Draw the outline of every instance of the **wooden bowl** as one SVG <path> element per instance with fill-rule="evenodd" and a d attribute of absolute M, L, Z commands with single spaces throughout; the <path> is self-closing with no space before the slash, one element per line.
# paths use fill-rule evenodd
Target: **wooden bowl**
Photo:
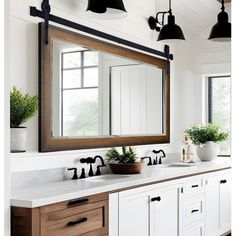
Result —
<path fill-rule="evenodd" d="M 125 163 L 127 164 L 119 163 L 110 163 L 109 165 L 111 169 L 114 174 L 137 174 L 141 173 L 142 170 L 144 166 L 144 163 L 138 162 L 134 163 Z"/>

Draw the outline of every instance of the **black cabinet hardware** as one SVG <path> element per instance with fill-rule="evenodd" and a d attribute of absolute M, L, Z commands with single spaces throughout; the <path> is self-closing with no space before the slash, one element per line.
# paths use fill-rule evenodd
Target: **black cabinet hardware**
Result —
<path fill-rule="evenodd" d="M 87 203 L 89 202 L 89 199 L 73 199 L 75 200 L 70 200 L 68 204 L 69 207 L 72 207 Z"/>
<path fill-rule="evenodd" d="M 161 201 L 161 197 L 159 196 L 157 197 L 151 198 L 151 202 L 157 201 Z"/>
<path fill-rule="evenodd" d="M 87 221 L 87 217 L 83 217 L 85 218 L 82 218 L 76 221 L 71 221 L 66 224 L 69 226 L 73 226 L 83 223 Z"/>
<path fill-rule="evenodd" d="M 227 180 L 221 180 L 220 183 L 223 184 L 227 183 Z"/>
<path fill-rule="evenodd" d="M 77 168 L 69 168 L 67 170 L 69 171 L 73 170 L 74 172 L 72 179 L 73 180 L 74 180 L 78 179 Z"/>
<path fill-rule="evenodd" d="M 192 188 L 196 188 L 200 185 L 192 185 Z"/>
<path fill-rule="evenodd" d="M 200 211 L 197 209 L 195 209 L 190 212 L 193 213 Z"/>

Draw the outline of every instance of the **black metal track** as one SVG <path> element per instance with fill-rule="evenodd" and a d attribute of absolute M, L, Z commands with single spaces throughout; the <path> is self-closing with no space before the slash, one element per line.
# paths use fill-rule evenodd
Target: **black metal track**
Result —
<path fill-rule="evenodd" d="M 152 54 L 166 58 L 168 60 L 173 60 L 173 55 L 169 53 L 169 46 L 165 44 L 165 48 L 164 52 L 159 51 L 139 44 L 120 38 L 103 32 L 97 30 L 68 20 L 51 14 L 48 15 L 48 20 L 74 29 L 100 37 L 117 43 L 141 50 Z M 45 14 L 40 10 L 39 10 L 35 7 L 31 6 L 30 9 L 30 15 L 35 17 L 39 17 L 40 18 L 45 19 Z"/>

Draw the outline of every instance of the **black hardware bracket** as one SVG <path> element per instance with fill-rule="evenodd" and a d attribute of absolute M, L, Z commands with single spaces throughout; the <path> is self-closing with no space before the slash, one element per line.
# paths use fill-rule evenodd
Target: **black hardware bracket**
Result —
<path fill-rule="evenodd" d="M 113 42 L 137 49 L 148 53 L 154 54 L 154 55 L 166 58 L 169 62 L 169 60 L 173 60 L 173 54 L 170 54 L 170 50 L 168 45 L 165 45 L 164 52 L 153 49 L 133 42 L 114 36 L 83 25 L 77 23 L 57 16 L 55 15 L 50 14 L 51 8 L 49 2 L 49 0 L 43 0 L 42 4 L 41 5 L 41 10 L 39 10 L 35 7 L 34 6 L 30 6 L 30 15 L 34 17 L 38 17 L 44 19 L 45 26 L 44 35 L 44 40 L 45 44 L 48 44 L 48 29 L 49 21 L 68 27 L 99 37 L 108 40 L 113 41 Z"/>

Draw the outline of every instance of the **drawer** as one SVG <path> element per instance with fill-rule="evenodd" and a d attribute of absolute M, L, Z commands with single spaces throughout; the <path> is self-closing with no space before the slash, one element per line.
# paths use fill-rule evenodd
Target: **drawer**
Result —
<path fill-rule="evenodd" d="M 200 179 L 196 179 L 189 181 L 188 180 L 185 184 L 185 194 L 188 195 L 193 195 L 198 194 L 204 192 L 203 179 L 199 178 Z"/>
<path fill-rule="evenodd" d="M 51 212 L 41 215 L 41 236 L 85 236 L 102 236 L 108 234 L 108 201 L 94 202 L 96 203 L 85 204 L 83 207 L 81 206 L 74 207 L 58 211 Z M 84 207 L 90 210 L 83 211 Z"/>
<path fill-rule="evenodd" d="M 205 236 L 205 224 L 204 222 L 200 222 L 200 223 L 195 224 L 190 227 L 186 228 L 184 232 L 184 236 Z"/>
<path fill-rule="evenodd" d="M 58 211 L 66 209 L 74 209 L 75 212 L 83 212 L 94 208 L 94 203 L 102 201 L 108 201 L 108 193 L 101 193 L 103 194 L 98 194 L 90 196 L 74 199 L 53 204 L 40 207 L 40 213 L 43 214 L 47 213 L 52 212 Z"/>
<path fill-rule="evenodd" d="M 205 215 L 205 198 L 203 194 L 201 195 L 196 196 L 198 197 L 192 197 L 185 200 L 184 207 L 184 225 L 189 225 L 196 222 L 197 221 L 202 219 Z"/>

